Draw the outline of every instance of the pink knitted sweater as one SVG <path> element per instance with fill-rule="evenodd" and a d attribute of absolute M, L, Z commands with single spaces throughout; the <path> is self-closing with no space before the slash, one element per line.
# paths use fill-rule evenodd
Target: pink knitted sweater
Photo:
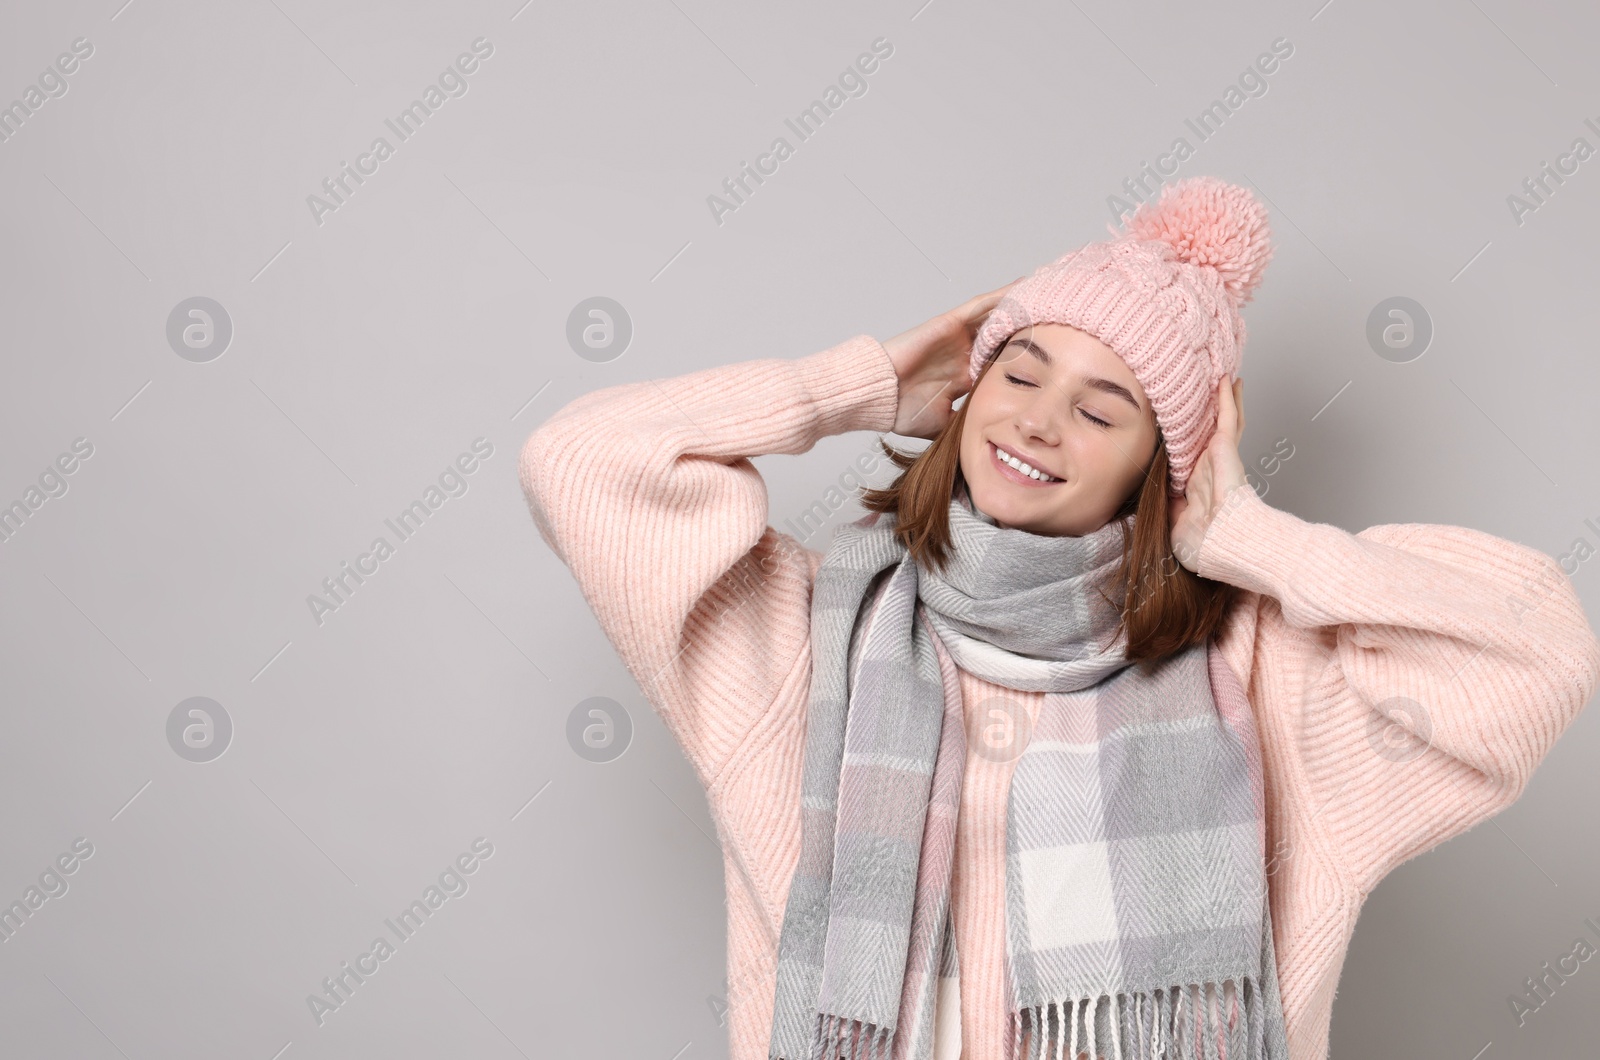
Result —
<path fill-rule="evenodd" d="M 1353 534 L 1273 509 L 1246 487 L 1210 526 L 1199 555 L 1199 573 L 1242 588 L 1219 641 L 1255 709 L 1265 768 L 1270 909 L 1292 1060 L 1325 1058 L 1332 1005 L 1345 953 L 1364 898 L 1390 870 L 1506 808 L 1589 698 L 1600 675 L 1600 648 L 1567 575 L 1544 553 L 1476 530 L 1430 524 L 1385 524 Z M 772 1019 L 776 946 L 800 846 L 800 791 L 810 671 L 810 590 L 823 554 L 768 526 L 767 493 L 750 456 L 805 453 L 824 435 L 892 429 L 899 388 L 888 354 L 865 334 L 799 360 L 759 359 L 603 389 L 573 400 L 532 433 L 520 454 L 520 479 L 540 536 L 572 572 L 602 628 L 697 772 L 723 844 L 728 915 L 728 1019 L 733 1060 L 764 1058 Z M 960 995 L 939 1005 L 939 1056 L 999 1060 L 1007 1043 L 1004 856 L 1007 794 L 1014 762 L 968 755 L 958 829 L 952 912 L 961 960 Z M 1043 694 L 1008 691 L 963 671 L 960 686 L 969 711 L 993 695 L 1022 701 L 1035 716 Z M 1382 731 L 1391 722 L 1423 739 L 1397 749 Z"/>

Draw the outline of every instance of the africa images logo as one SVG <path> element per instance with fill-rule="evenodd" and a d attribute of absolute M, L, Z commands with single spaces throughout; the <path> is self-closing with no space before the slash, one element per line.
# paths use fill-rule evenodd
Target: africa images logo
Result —
<path fill-rule="evenodd" d="M 466 77 L 481 70 L 480 63 L 494 54 L 494 45 L 481 36 L 472 42 L 470 52 L 463 52 L 437 76 L 437 84 L 428 83 L 420 99 L 415 99 L 394 118 L 385 118 L 384 123 L 401 143 L 408 141 L 447 100 L 464 96 L 471 87 Z M 363 175 L 371 176 L 396 152 L 396 147 L 380 134 L 371 143 L 368 151 L 357 155 L 354 167 L 342 159 L 336 176 L 323 179 L 321 186 L 326 198 L 313 193 L 305 198 L 316 225 L 320 227 L 326 215 L 337 211 L 364 181 Z M 353 181 L 356 187 L 351 187 L 347 181 Z"/>

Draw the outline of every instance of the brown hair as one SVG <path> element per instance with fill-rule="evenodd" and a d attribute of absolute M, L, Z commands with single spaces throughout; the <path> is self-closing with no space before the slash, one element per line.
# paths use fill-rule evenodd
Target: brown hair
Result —
<path fill-rule="evenodd" d="M 1201 577 L 1179 563 L 1172 549 L 1169 531 L 1168 454 L 1158 426 L 1158 447 L 1141 487 L 1133 491 L 1113 518 L 1123 526 L 1122 560 L 1114 579 L 1126 589 L 1119 628 L 1128 631 L 1126 658 L 1134 662 L 1159 659 L 1207 639 L 1219 629 L 1233 595 L 1229 584 Z M 860 503 L 868 510 L 896 514 L 895 536 L 921 566 L 942 571 L 950 555 L 949 503 L 961 477 L 958 455 L 968 402 L 957 411 L 928 447 L 919 452 L 900 452 L 879 437 L 879 447 L 902 472 L 887 488 L 864 487 Z M 975 388 L 996 360 L 992 357 L 980 372 Z M 1129 515 L 1140 515 L 1128 531 Z"/>

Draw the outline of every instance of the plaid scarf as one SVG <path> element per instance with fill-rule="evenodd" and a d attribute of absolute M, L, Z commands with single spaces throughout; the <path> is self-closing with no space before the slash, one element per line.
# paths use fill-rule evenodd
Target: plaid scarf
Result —
<path fill-rule="evenodd" d="M 1036 726 L 1017 762 L 1007 806 L 1006 908 L 1011 1057 L 1045 1055 L 1166 1058 L 1284 1060 L 1287 1052 L 1267 898 L 1262 772 L 1250 704 L 1213 644 L 1198 644 L 1149 665 L 1126 662 L 1120 599 L 1106 597 L 1121 557 L 1123 527 L 1116 521 L 1082 537 L 1047 536 L 994 526 L 960 489 L 951 501 L 952 559 L 942 574 L 920 568 L 893 536 L 894 515 L 873 513 L 838 530 L 815 580 L 812 604 L 813 669 L 804 757 L 801 851 L 781 929 L 770 1058 L 931 1058 L 937 996 L 958 997 L 958 957 L 950 917 L 950 884 L 967 739 L 956 666 L 1010 689 L 1046 692 Z"/>

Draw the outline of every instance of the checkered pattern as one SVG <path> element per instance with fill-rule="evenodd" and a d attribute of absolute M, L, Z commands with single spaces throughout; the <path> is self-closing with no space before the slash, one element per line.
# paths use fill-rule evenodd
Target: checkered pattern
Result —
<path fill-rule="evenodd" d="M 872 514 L 838 531 L 815 581 L 812 602 L 813 666 L 802 785 L 802 846 L 780 936 L 771 1058 L 868 1057 L 931 1060 L 939 996 L 958 997 L 959 963 L 949 919 L 950 879 L 966 747 L 957 666 L 1006 687 L 1046 692 L 1038 724 L 1016 767 L 1008 811 L 1007 887 L 1008 977 L 1013 996 L 1014 1054 L 1067 1044 L 1106 1055 L 1282 1060 L 1287 1054 L 1266 897 L 1261 763 L 1249 703 L 1215 648 L 1202 643 L 1151 665 L 1127 664 L 1111 579 L 1121 558 L 1122 527 L 1116 522 L 1083 537 L 1051 537 L 995 527 L 954 497 L 949 511 L 956 549 L 943 573 L 920 569 L 893 535 L 894 516 Z"/>

